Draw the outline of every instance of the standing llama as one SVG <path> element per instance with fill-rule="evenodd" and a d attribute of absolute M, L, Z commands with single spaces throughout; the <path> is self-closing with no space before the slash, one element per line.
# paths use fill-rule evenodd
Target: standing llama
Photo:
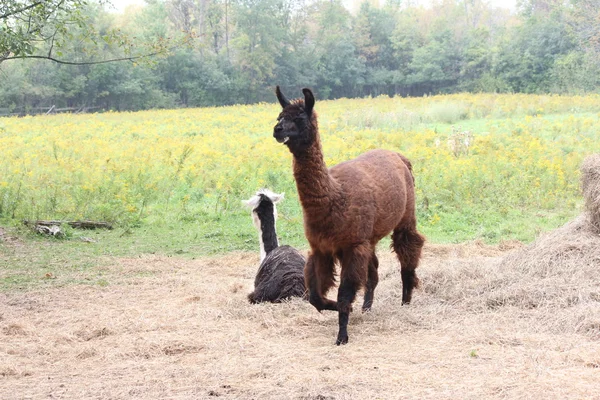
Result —
<path fill-rule="evenodd" d="M 293 156 L 293 171 L 301 204 L 303 209 L 305 234 L 311 249 L 304 272 L 306 285 L 309 291 L 309 301 L 318 310 L 337 310 L 339 314 L 339 329 L 336 345 L 348 343 L 347 328 L 351 306 L 359 289 L 365 288 L 363 311 L 370 310 L 378 280 L 378 260 L 375 253 L 376 244 L 392 231 L 392 246 L 401 264 L 401 274 L 403 286 L 402 304 L 410 303 L 413 289 L 419 282 L 415 273 L 425 238 L 418 233 L 416 226 L 414 183 L 411 164 L 408 159 L 395 152 L 384 150 L 373 150 L 328 169 L 325 164 L 318 129 L 317 116 L 314 110 L 315 99 L 310 89 L 303 89 L 304 99 L 288 101 L 277 85 L 276 94 L 283 109 L 277 119 L 273 136 L 280 143 L 286 144 Z M 335 260 L 341 265 L 340 279 L 337 302 L 325 298 L 328 291 L 334 284 Z"/>
<path fill-rule="evenodd" d="M 306 292 L 303 271 L 306 260 L 296 249 L 286 245 L 279 247 L 276 232 L 277 211 L 275 204 L 283 199 L 283 194 L 276 194 L 268 190 L 264 189 L 257 192 L 255 196 L 242 202 L 252 210 L 253 222 L 259 233 L 261 263 L 254 282 L 255 290 L 247 296 L 250 303 L 269 302 L 278 303 L 291 297 L 304 297 Z"/>

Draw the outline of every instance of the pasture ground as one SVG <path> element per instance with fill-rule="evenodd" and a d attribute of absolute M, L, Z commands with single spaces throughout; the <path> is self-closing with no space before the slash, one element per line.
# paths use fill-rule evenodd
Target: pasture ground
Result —
<path fill-rule="evenodd" d="M 423 283 L 410 306 L 401 307 L 401 282 L 398 264 L 383 242 L 380 246 L 380 280 L 372 313 L 360 314 L 361 297 L 356 301 L 349 328 L 350 344 L 339 347 L 333 345 L 337 331 L 337 315 L 330 312 L 318 313 L 307 303 L 297 299 L 280 305 L 251 305 L 246 301 L 258 263 L 258 254 L 245 252 L 195 259 L 174 256 L 104 257 L 96 266 L 108 285 L 75 283 L 0 292 L 0 398 L 5 400 L 54 398 L 87 399 L 392 399 L 583 399 L 600 398 L 600 288 L 598 281 L 578 282 L 590 293 L 581 301 L 576 301 L 578 288 L 571 283 L 566 288 L 560 280 L 552 282 L 555 291 L 544 292 L 549 282 L 542 277 L 522 276 L 516 271 L 501 271 L 500 258 L 521 244 L 508 242 L 493 246 L 476 243 L 452 245 L 426 245 L 419 272 Z M 5 249 L 25 254 L 29 244 L 5 240 Z"/>

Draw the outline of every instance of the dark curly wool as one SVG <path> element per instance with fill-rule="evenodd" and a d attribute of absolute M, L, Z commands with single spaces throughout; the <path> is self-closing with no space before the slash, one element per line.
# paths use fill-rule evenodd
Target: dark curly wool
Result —
<path fill-rule="evenodd" d="M 255 290 L 247 296 L 250 303 L 270 302 L 277 303 L 292 297 L 305 297 L 306 292 L 303 272 L 306 260 L 297 250 L 290 246 L 279 246 L 276 231 L 276 223 L 277 213 L 275 204 L 283 199 L 283 194 L 276 194 L 264 188 L 250 199 L 243 202 L 252 209 L 254 223 L 259 232 L 259 236 L 261 244 L 261 263 L 254 282 Z"/>
<path fill-rule="evenodd" d="M 290 246 L 285 245 L 276 248 L 267 254 L 260 266 L 255 279 L 255 290 L 247 296 L 251 303 L 268 302 L 277 303 L 292 297 L 304 297 L 306 292 L 305 288 L 303 271 L 306 260 L 300 253 Z"/>

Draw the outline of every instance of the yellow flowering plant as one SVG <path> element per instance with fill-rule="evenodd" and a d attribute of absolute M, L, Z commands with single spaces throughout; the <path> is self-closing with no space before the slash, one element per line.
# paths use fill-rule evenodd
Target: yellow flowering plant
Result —
<path fill-rule="evenodd" d="M 198 109 L 161 110 L 130 113 L 69 114 L 0 119 L 0 218 L 6 221 L 28 219 L 80 219 L 103 220 L 127 227 L 159 223 L 164 220 L 197 221 L 219 224 L 247 213 L 238 203 L 263 186 L 287 195 L 281 207 L 282 224 L 301 241 L 302 221 L 291 169 L 292 155 L 272 138 L 272 129 L 280 107 L 274 103 Z M 600 97 L 596 95 L 580 96 L 555 96 L 480 94 L 457 94 L 419 98 L 391 98 L 345 99 L 318 102 L 317 109 L 326 162 L 331 166 L 374 148 L 386 148 L 404 153 L 413 163 L 417 189 L 419 221 L 424 232 L 435 239 L 449 241 L 481 237 L 494 241 L 505 237 L 532 238 L 534 226 L 557 224 L 579 211 L 579 164 L 587 154 L 600 151 Z M 541 213 L 545 219 L 525 223 Z"/>

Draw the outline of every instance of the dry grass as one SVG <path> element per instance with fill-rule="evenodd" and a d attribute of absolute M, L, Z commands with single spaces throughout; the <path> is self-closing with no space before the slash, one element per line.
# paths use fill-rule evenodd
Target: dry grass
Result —
<path fill-rule="evenodd" d="M 571 295 L 581 300 L 594 295 L 599 288 L 600 278 L 600 236 L 592 226 L 589 214 L 585 213 L 560 228 L 541 236 L 537 240 L 521 250 L 507 256 L 502 262 L 501 272 L 504 278 L 510 278 L 510 274 L 517 273 L 526 279 L 533 280 L 535 285 L 544 292 L 544 301 L 567 301 L 564 297 L 564 286 L 569 284 L 572 289 Z M 557 293 L 550 299 L 550 291 Z M 541 283 L 545 283 L 547 287 L 540 287 Z M 568 301 L 579 301 L 574 299 Z"/>
<path fill-rule="evenodd" d="M 106 273 L 120 276 L 117 283 L 107 287 L 75 286 L 39 291 L 0 294 L 0 399 L 44 398 L 129 399 L 371 399 L 410 398 L 439 399 L 534 399 L 597 398 L 600 361 L 600 277 L 587 266 L 582 271 L 560 272 L 536 272 L 526 269 L 507 270 L 499 261 L 518 244 L 491 246 L 473 243 L 455 246 L 427 245 L 420 273 L 424 287 L 415 293 L 412 306 L 401 307 L 401 281 L 396 260 L 387 252 L 381 254 L 380 281 L 372 313 L 351 315 L 349 345 L 338 347 L 333 345 L 337 331 L 337 314 L 317 312 L 308 303 L 298 300 L 282 304 L 249 305 L 247 299 L 258 263 L 258 255 L 244 253 L 194 260 L 153 256 L 116 260 Z"/>

